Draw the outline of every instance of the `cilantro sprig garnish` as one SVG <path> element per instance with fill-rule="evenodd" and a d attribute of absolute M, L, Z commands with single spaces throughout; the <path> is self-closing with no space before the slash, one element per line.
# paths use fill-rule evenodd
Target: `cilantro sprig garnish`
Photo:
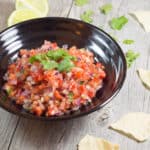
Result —
<path fill-rule="evenodd" d="M 74 65 L 73 61 L 77 59 L 75 57 L 70 55 L 66 50 L 62 49 L 57 49 L 59 50 L 51 50 L 46 53 L 42 54 L 38 54 L 33 56 L 29 58 L 29 62 L 32 63 L 36 62 L 36 61 L 40 62 L 45 70 L 48 70 L 57 69 L 61 72 L 67 71 L 66 72 L 70 71 L 70 70 Z"/>
<path fill-rule="evenodd" d="M 75 5 L 78 6 L 83 6 L 88 3 L 89 3 L 89 0 L 75 0 Z"/>
<path fill-rule="evenodd" d="M 56 61 L 50 60 L 42 60 L 41 63 L 42 64 L 44 69 L 46 70 L 50 70 L 54 69 L 58 67 L 58 63 Z"/>
<path fill-rule="evenodd" d="M 133 63 L 140 55 L 139 53 L 133 51 L 133 50 L 129 50 L 127 51 L 125 56 L 126 56 L 127 67 L 130 68 Z"/>
<path fill-rule="evenodd" d="M 69 101 L 72 102 L 73 100 L 74 95 L 73 92 L 69 92 L 68 97 Z"/>
<path fill-rule="evenodd" d="M 124 16 L 120 16 L 122 17 L 114 18 L 110 21 L 110 25 L 112 29 L 119 30 L 121 30 L 123 27 L 128 21 L 128 19 Z"/>
<path fill-rule="evenodd" d="M 63 57 L 69 56 L 68 52 L 67 51 L 62 49 L 57 49 L 59 50 L 51 50 L 47 52 L 47 56 L 51 59 L 57 61 L 60 59 L 65 58 Z"/>
<path fill-rule="evenodd" d="M 92 10 L 88 10 L 86 11 L 82 14 L 80 16 L 81 20 L 82 20 L 88 23 L 92 23 L 93 22 L 93 18 L 92 17 L 94 13 Z"/>
<path fill-rule="evenodd" d="M 104 14 L 108 14 L 112 9 L 112 4 L 108 3 L 109 4 L 106 4 L 99 8 L 102 13 Z"/>
<path fill-rule="evenodd" d="M 66 58 L 62 60 L 58 66 L 58 68 L 57 68 L 60 72 L 67 71 L 67 72 L 70 71 L 71 68 L 74 67 L 74 64 L 70 59 Z"/>
<path fill-rule="evenodd" d="M 125 44 L 129 45 L 134 43 L 134 40 L 126 39 L 123 41 L 123 44 Z"/>

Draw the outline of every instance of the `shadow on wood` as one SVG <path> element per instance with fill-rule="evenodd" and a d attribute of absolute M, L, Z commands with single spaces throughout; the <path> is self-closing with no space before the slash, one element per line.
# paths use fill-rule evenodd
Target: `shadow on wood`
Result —
<path fill-rule="evenodd" d="M 87 117 L 83 117 L 71 120 L 61 121 L 57 121 L 45 122 L 33 120 L 24 119 L 24 118 L 20 120 L 20 123 L 19 123 L 12 142 L 12 146 L 10 146 L 10 149 L 19 149 L 21 146 L 23 149 L 31 149 L 35 150 L 39 149 L 48 150 L 56 150 L 63 149 L 64 146 L 63 143 L 67 142 L 69 147 L 70 139 L 74 139 L 74 136 L 78 136 L 82 131 L 85 128 L 86 124 L 85 120 L 87 120 L 88 115 Z M 72 131 L 73 133 L 76 125 L 79 126 L 78 131 L 74 132 L 77 133 L 73 136 Z M 74 123 L 76 122 L 77 124 Z M 78 144 L 77 142 L 76 145 Z"/>

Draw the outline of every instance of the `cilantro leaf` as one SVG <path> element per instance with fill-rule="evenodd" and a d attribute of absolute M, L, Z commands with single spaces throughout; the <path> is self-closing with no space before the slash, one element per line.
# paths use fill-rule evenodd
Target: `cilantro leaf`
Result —
<path fill-rule="evenodd" d="M 84 81 L 80 81 L 79 84 L 82 85 L 84 84 Z"/>
<path fill-rule="evenodd" d="M 80 6 L 82 6 L 88 3 L 90 1 L 88 0 L 75 0 L 75 5 Z"/>
<path fill-rule="evenodd" d="M 129 44 L 127 45 L 132 44 L 134 43 L 134 40 L 127 39 L 123 41 L 123 44 Z"/>
<path fill-rule="evenodd" d="M 64 59 L 69 59 L 73 61 L 76 61 L 78 59 L 74 56 L 68 55 L 69 56 L 65 56 Z"/>
<path fill-rule="evenodd" d="M 8 95 L 10 95 L 12 91 L 12 87 L 7 85 L 6 87 L 5 85 L 5 91 L 6 91 Z"/>
<path fill-rule="evenodd" d="M 74 96 L 73 92 L 69 92 L 68 97 L 69 101 L 72 102 L 73 100 L 73 96 Z"/>
<path fill-rule="evenodd" d="M 8 89 L 6 89 L 7 94 L 10 95 L 12 91 L 12 89 L 10 88 Z"/>
<path fill-rule="evenodd" d="M 106 4 L 99 8 L 102 13 L 107 14 L 112 10 L 112 4 L 108 3 L 109 4 Z"/>
<path fill-rule="evenodd" d="M 43 54 L 39 54 L 35 55 L 29 58 L 29 62 L 32 63 L 36 62 L 34 61 L 39 61 L 44 60 L 42 59 L 46 56 Z"/>
<path fill-rule="evenodd" d="M 133 63 L 140 55 L 140 54 L 135 52 L 132 50 L 128 50 L 125 56 L 126 56 L 127 67 L 130 68 Z"/>
<path fill-rule="evenodd" d="M 119 30 L 121 30 L 124 25 L 128 22 L 128 19 L 124 16 L 120 16 L 122 17 L 114 18 L 110 21 L 110 25 L 112 29 Z"/>
<path fill-rule="evenodd" d="M 58 70 L 61 72 L 66 71 L 66 72 L 70 71 L 71 68 L 75 66 L 74 65 L 73 62 L 69 59 L 65 59 L 63 60 L 62 60 L 58 66 Z"/>
<path fill-rule="evenodd" d="M 47 56 L 52 59 L 57 61 L 57 60 L 61 59 L 65 56 L 68 56 L 69 54 L 66 50 L 62 49 L 57 49 L 59 50 L 51 50 L 47 52 Z"/>
<path fill-rule="evenodd" d="M 39 61 L 42 65 L 45 70 L 48 70 L 57 69 L 62 72 L 63 71 L 70 71 L 70 70 L 74 65 L 72 61 L 75 61 L 76 59 L 76 57 L 72 56 L 68 53 L 69 52 L 63 49 L 58 49 L 56 50 L 51 50 L 46 53 L 42 54 L 38 54 L 29 58 L 30 63 L 32 63 L 36 61 Z"/>
<path fill-rule="evenodd" d="M 58 67 L 58 63 L 56 61 L 50 60 L 42 60 L 41 62 L 43 66 L 44 69 L 46 70 L 50 70 L 54 69 Z"/>
<path fill-rule="evenodd" d="M 94 13 L 92 10 L 88 10 L 86 11 L 82 14 L 80 16 L 81 20 L 82 20 L 88 23 L 92 23 L 93 22 L 93 18 L 92 17 Z"/>

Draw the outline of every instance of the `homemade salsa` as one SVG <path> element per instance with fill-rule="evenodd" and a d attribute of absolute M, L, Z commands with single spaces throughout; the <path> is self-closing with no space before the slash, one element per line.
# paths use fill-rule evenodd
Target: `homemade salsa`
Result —
<path fill-rule="evenodd" d="M 104 66 L 100 63 L 94 61 L 94 57 L 93 53 L 86 49 L 79 49 L 74 46 L 70 48 L 63 46 L 62 48 L 58 47 L 57 43 L 53 43 L 46 40 L 40 48 L 28 50 L 26 49 L 21 49 L 19 52 L 19 56 L 16 61 L 9 65 L 4 77 L 5 83 L 3 87 L 6 92 L 11 99 L 16 102 L 16 104 L 22 105 L 24 109 L 38 116 L 44 115 L 47 116 L 56 116 L 65 114 L 79 109 L 81 106 L 86 105 L 92 101 L 92 99 L 95 95 L 97 90 L 102 86 L 103 80 L 106 76 L 106 74 L 104 70 Z"/>

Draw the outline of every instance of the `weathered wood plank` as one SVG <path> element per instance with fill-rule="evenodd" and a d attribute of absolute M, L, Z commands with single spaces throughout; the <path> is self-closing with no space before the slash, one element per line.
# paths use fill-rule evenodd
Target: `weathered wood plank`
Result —
<path fill-rule="evenodd" d="M 60 149 L 59 147 L 60 145 L 56 143 L 59 143 L 63 137 L 62 135 L 63 135 L 66 129 L 66 122 L 56 123 L 55 122 L 49 123 L 47 121 L 47 123 L 35 121 L 33 121 L 25 119 L 21 119 L 20 123 L 19 123 L 16 131 L 13 138 L 9 149 L 12 150 L 27 150 L 25 149 L 32 150 L 44 150 L 57 149 L 57 146 L 59 150 Z M 70 0 L 49 0 L 50 9 L 49 14 L 49 16 L 54 16 L 67 17 L 68 14 L 72 5 L 72 1 Z M 70 126 L 71 128 L 71 122 L 69 122 L 67 126 Z"/>
<path fill-rule="evenodd" d="M 0 30 L 1 30 L 7 27 L 7 23 L 8 17 L 13 10 L 15 9 L 15 5 L 14 0 L 6 0 L 4 1 L 0 0 Z"/>
<path fill-rule="evenodd" d="M 130 2 L 126 0 L 123 0 L 119 10 L 118 11 L 117 15 L 119 16 L 125 14 L 129 18 L 129 22 L 128 23 L 124 28 L 124 29 L 119 32 L 115 32 L 119 40 L 119 42 L 124 51 L 131 49 L 141 53 L 140 57 L 132 67 L 128 70 L 127 79 L 125 84 L 121 92 L 116 99 L 112 105 L 114 109 L 113 113 L 113 117 L 111 118 L 111 122 L 115 121 L 123 115 L 129 112 L 142 111 L 146 112 L 150 112 L 149 102 L 149 98 L 150 92 L 145 89 L 141 84 L 140 81 L 137 76 L 136 71 L 138 67 L 147 68 L 148 66 L 149 52 L 150 42 L 149 44 L 150 34 L 145 33 L 143 29 L 140 26 L 133 18 L 126 14 L 129 12 L 137 10 L 143 10 L 150 9 L 150 1 L 139 1 L 131 0 Z M 120 144 L 122 150 L 130 150 L 134 149 L 139 150 L 143 149 L 144 150 L 148 150 L 150 145 L 148 141 L 140 144 L 117 133 L 113 131 L 109 131 L 109 134 L 114 136 L 111 138 Z M 124 39 L 132 39 L 136 42 L 134 44 L 129 46 L 121 44 Z"/>
<path fill-rule="evenodd" d="M 109 33 L 116 35 L 119 40 L 119 43 L 125 52 L 126 50 L 132 49 L 141 53 L 140 58 L 136 62 L 128 71 L 126 82 L 117 97 L 101 110 L 84 117 L 68 121 L 56 122 L 45 122 L 35 121 L 25 119 L 21 119 L 13 138 L 10 147 L 11 150 L 72 150 L 76 150 L 76 146 L 79 141 L 84 135 L 89 134 L 107 139 L 113 142 L 120 144 L 121 150 L 149 150 L 150 145 L 149 141 L 140 144 L 117 133 L 109 129 L 108 130 L 108 125 L 118 119 L 124 114 L 128 112 L 139 111 L 150 112 L 150 92 L 143 87 L 140 82 L 136 74 L 136 69 L 139 67 L 150 68 L 149 56 L 150 46 L 149 39 L 150 41 L 150 34 L 145 33 L 138 23 L 131 18 L 127 13 L 134 10 L 150 9 L 150 0 L 145 1 L 141 0 L 131 0 L 130 2 L 127 0 L 91 0 L 89 4 L 82 7 L 73 6 L 70 12 L 69 17 L 79 19 L 81 13 L 86 10 L 91 9 L 95 12 L 94 16 L 94 20 L 93 24 L 98 26 L 103 25 L 105 30 Z M 68 0 L 57 0 L 53 1 L 51 0 L 50 3 L 51 10 L 50 11 L 50 16 L 67 16 L 70 9 L 72 3 Z M 113 17 L 119 16 L 125 14 L 129 19 L 129 23 L 120 31 L 114 31 L 109 28 L 108 21 Z M 98 7 L 107 2 L 111 2 L 114 7 L 111 13 L 106 16 L 99 13 Z M 128 46 L 122 44 L 122 40 L 127 39 L 127 38 L 135 40 L 135 44 Z M 105 112 L 109 114 L 107 118 L 103 120 L 102 116 Z"/>
<path fill-rule="evenodd" d="M 0 149 L 5 150 L 7 150 L 10 142 L 11 140 L 11 138 L 15 130 L 17 123 L 18 117 L 16 117 L 16 116 L 9 113 L 1 109 L 0 110 L 0 144 L 1 142 L 0 147 Z"/>
<path fill-rule="evenodd" d="M 0 144 L 1 142 L 0 147 L 0 149 L 3 150 L 7 150 L 13 134 L 16 126 L 17 124 L 18 117 L 16 117 L 16 116 L 9 113 L 1 109 L 0 110 Z M 14 5 L 14 1 L 10 0 L 6 0 L 4 1 L 0 1 L 0 31 L 4 29 L 7 25 L 7 19 L 9 15 L 14 8 L 15 7 Z"/>
<path fill-rule="evenodd" d="M 0 110 L 0 127 L 1 125 L 0 132 L 0 149 L 4 149 L 2 150 L 8 149 L 9 145 L 11 141 L 11 138 L 13 138 L 13 133 L 17 124 L 18 117 L 15 116 L 10 114 L 10 113 L 5 112 L 4 110 Z M 5 1 L 0 1 L 0 30 L 2 30 L 7 27 L 7 23 L 8 17 L 10 14 L 15 8 L 15 1 L 13 0 L 7 0 Z M 72 1 L 68 2 L 67 0 L 58 1 L 58 0 L 54 2 L 50 1 L 51 2 L 49 3 L 54 5 L 50 6 L 50 16 L 67 16 L 68 13 L 71 6 Z"/>
<path fill-rule="evenodd" d="M 49 0 L 49 8 L 50 6 L 49 16 L 51 17 L 55 16 L 56 17 L 67 17 L 68 14 L 71 8 L 72 4 L 72 0 Z"/>

